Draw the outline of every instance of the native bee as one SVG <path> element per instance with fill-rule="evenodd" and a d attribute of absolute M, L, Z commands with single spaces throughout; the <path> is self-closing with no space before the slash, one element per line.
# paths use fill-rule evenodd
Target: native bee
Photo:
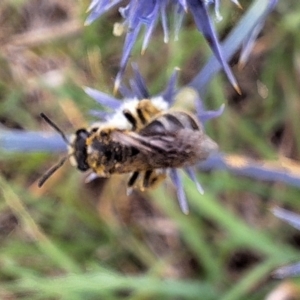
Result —
<path fill-rule="evenodd" d="M 90 170 L 100 177 L 108 177 L 113 174 L 131 173 L 128 183 L 128 188 L 129 192 L 133 187 L 138 187 L 142 190 L 154 186 L 166 177 L 166 170 L 169 168 L 180 168 L 194 165 L 199 161 L 205 160 L 211 153 L 217 151 L 218 145 L 204 133 L 202 126 L 192 114 L 182 111 L 170 111 L 156 112 L 153 117 L 145 118 L 145 125 L 141 122 L 142 125 L 136 125 L 135 130 L 121 129 L 118 127 L 112 127 L 110 123 L 97 123 L 86 129 L 78 129 L 69 142 L 61 130 L 48 118 L 42 113 L 42 117 L 61 134 L 63 138 L 68 144 L 69 154 L 43 176 L 39 182 L 40 187 L 66 160 L 69 156 L 72 165 L 75 165 L 80 171 L 86 171 Z M 143 120 L 138 112 L 139 120 Z M 138 124 L 134 120 L 131 124 Z M 130 123 L 132 118 L 128 118 Z"/>
<path fill-rule="evenodd" d="M 69 158 L 71 164 L 81 171 L 86 171 L 90 169 L 86 162 L 86 147 L 85 143 L 88 136 L 92 133 L 98 130 L 99 127 L 104 128 L 113 128 L 127 130 L 135 130 L 137 131 L 141 128 L 154 116 L 162 111 L 167 109 L 168 103 L 161 97 L 157 97 L 150 99 L 144 99 L 140 100 L 136 99 L 131 99 L 126 101 L 121 106 L 109 119 L 104 122 L 96 122 L 86 129 L 82 128 L 78 130 L 72 135 L 70 141 L 61 129 L 43 113 L 41 113 L 41 117 L 52 127 L 59 133 L 68 146 L 68 155 L 64 157 L 44 174 L 39 181 L 38 185 L 41 187 L 48 178 L 65 163 L 65 161 Z"/>
<path fill-rule="evenodd" d="M 114 128 L 104 128 L 100 127 L 93 132 L 86 140 L 87 165 L 97 174 L 101 177 L 108 177 L 112 174 L 117 173 L 132 173 L 128 183 L 128 188 L 133 187 L 140 174 L 143 173 L 143 178 L 139 188 L 143 190 L 155 185 L 156 183 L 165 178 L 165 170 L 169 168 L 180 168 L 195 165 L 197 162 L 205 160 L 210 154 L 218 149 L 217 144 L 205 134 L 201 126 L 193 115 L 183 111 L 167 111 L 154 117 L 150 122 L 137 132 L 122 130 Z"/>

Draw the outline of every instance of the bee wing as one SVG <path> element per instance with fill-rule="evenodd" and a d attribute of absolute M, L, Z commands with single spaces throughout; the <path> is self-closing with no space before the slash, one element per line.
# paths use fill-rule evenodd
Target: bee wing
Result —
<path fill-rule="evenodd" d="M 217 144 L 202 132 L 189 129 L 181 129 L 174 132 L 172 131 L 158 134 L 156 133 L 145 136 L 135 132 L 128 132 L 114 131 L 112 137 L 114 141 L 126 146 L 135 148 L 144 154 L 145 159 L 149 157 L 153 168 L 164 168 L 168 167 L 175 168 L 192 165 L 207 158 L 211 154 L 217 151 L 218 147 Z"/>
<path fill-rule="evenodd" d="M 152 157 L 152 164 L 156 167 L 160 167 L 160 164 L 165 164 L 169 166 L 176 166 L 187 160 L 188 155 L 190 161 L 193 157 L 193 161 L 199 159 L 198 154 L 201 155 L 202 151 L 200 151 L 201 145 L 199 142 L 201 139 L 201 133 L 189 130 L 180 130 L 178 131 L 144 136 L 138 133 L 132 131 L 128 132 L 115 131 L 112 136 L 113 140 L 123 145 L 136 148 L 147 157 Z M 154 161 L 159 162 L 157 166 Z"/>
<path fill-rule="evenodd" d="M 169 145 L 174 142 L 174 137 L 163 136 L 157 137 L 159 136 L 147 136 L 145 137 L 139 134 L 134 132 L 129 132 L 116 131 L 112 132 L 112 140 L 119 143 L 130 147 L 134 147 L 145 153 L 151 153 L 159 151 L 160 152 L 165 152 Z"/>

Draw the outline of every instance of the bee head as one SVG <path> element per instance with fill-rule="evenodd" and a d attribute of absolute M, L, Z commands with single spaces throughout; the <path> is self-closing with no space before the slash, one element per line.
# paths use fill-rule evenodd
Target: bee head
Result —
<path fill-rule="evenodd" d="M 71 139 L 71 141 L 68 147 L 69 151 L 69 155 L 70 163 L 74 166 L 81 171 L 86 171 L 90 168 L 88 164 L 87 163 L 87 155 L 88 157 L 87 150 L 86 140 L 90 135 L 90 133 L 85 129 L 78 129 Z"/>
<path fill-rule="evenodd" d="M 70 142 L 62 130 L 52 121 L 48 118 L 45 114 L 41 113 L 41 117 L 53 128 L 59 133 L 68 146 L 68 154 L 64 157 L 56 164 L 47 171 L 40 179 L 37 186 L 41 187 L 48 179 L 50 177 L 64 164 L 67 159 L 69 159 L 72 165 L 76 166 L 80 171 L 85 171 L 89 169 L 87 162 L 87 151 L 86 140 L 90 134 L 86 129 L 81 129 L 77 130 L 73 136 Z"/>

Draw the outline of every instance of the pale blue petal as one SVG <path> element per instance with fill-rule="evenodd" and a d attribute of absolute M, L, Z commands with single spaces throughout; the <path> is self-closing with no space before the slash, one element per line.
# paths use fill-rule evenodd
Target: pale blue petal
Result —
<path fill-rule="evenodd" d="M 199 193 L 202 195 L 204 194 L 204 190 L 201 185 L 197 179 L 196 174 L 194 168 L 190 167 L 186 167 L 188 168 L 185 168 L 185 170 L 190 179 L 196 184 L 196 187 Z"/>
<path fill-rule="evenodd" d="M 202 33 L 208 42 L 214 54 L 223 68 L 230 82 L 235 89 L 240 93 L 240 90 L 236 80 L 222 52 L 216 33 L 205 4 L 203 1 L 195 0 L 188 0 L 187 2 L 189 6 L 191 14 L 193 14 L 195 23 L 198 28 Z"/>
<path fill-rule="evenodd" d="M 273 0 L 256 0 L 251 6 L 236 26 L 232 30 L 225 40 L 222 45 L 222 52 L 224 57 L 227 61 L 231 59 L 235 53 L 239 50 L 242 44 L 252 31 L 260 20 L 265 17 L 269 10 L 271 5 L 275 5 L 277 1 Z M 198 91 L 202 97 L 204 96 L 207 87 L 209 83 L 212 79 L 222 68 L 218 60 L 215 56 L 212 56 L 206 65 L 202 69 L 194 78 L 188 85 L 192 87 Z"/>
<path fill-rule="evenodd" d="M 144 79 L 139 71 L 138 67 L 136 63 L 132 63 L 132 68 L 134 72 L 134 77 L 131 81 L 130 79 L 130 85 L 134 94 L 135 94 L 138 99 L 150 98 L 150 95 L 148 90 Z"/>
<path fill-rule="evenodd" d="M 180 177 L 179 171 L 176 169 L 170 169 L 170 177 L 176 189 L 177 196 L 179 203 L 181 209 L 184 214 L 188 214 L 189 213 L 189 209 L 185 194 L 183 185 L 182 181 Z"/>
<path fill-rule="evenodd" d="M 61 136 L 56 133 L 35 132 L 31 132 L 20 130 L 10 130 L 0 129 L 0 151 L 19 152 L 21 153 L 26 152 L 63 152 L 67 151 L 67 144 L 63 140 Z"/>
<path fill-rule="evenodd" d="M 180 70 L 176 68 L 171 76 L 166 88 L 162 94 L 161 95 L 163 98 L 169 105 L 170 106 L 172 105 L 175 99 L 176 89 L 177 80 L 179 71 Z"/>
<path fill-rule="evenodd" d="M 107 94 L 91 88 L 87 87 L 85 87 L 84 90 L 86 94 L 87 94 L 97 102 L 105 107 L 107 107 L 114 110 L 118 109 L 121 106 L 122 102 L 117 100 L 116 98 L 112 97 Z"/>
<path fill-rule="evenodd" d="M 88 9 L 88 11 L 91 11 L 85 22 L 85 25 L 89 25 L 106 12 L 108 11 L 122 1 L 122 0 L 105 1 L 93 0 Z"/>
<path fill-rule="evenodd" d="M 222 104 L 218 110 L 214 111 L 206 111 L 202 110 L 202 111 L 198 113 L 198 117 L 202 123 L 204 123 L 211 119 L 216 118 L 217 118 L 223 114 L 225 108 L 225 104 Z"/>
<path fill-rule="evenodd" d="M 298 263 L 281 267 L 282 268 L 279 268 L 272 273 L 272 277 L 279 279 L 283 279 L 289 277 L 295 277 L 300 275 L 300 262 L 298 262 Z"/>
<path fill-rule="evenodd" d="M 167 17 L 167 2 L 163 2 L 162 4 L 161 11 L 161 19 L 164 35 L 164 41 L 166 44 L 169 40 L 169 31 Z"/>
<path fill-rule="evenodd" d="M 272 209 L 272 211 L 275 216 L 288 223 L 295 228 L 299 230 L 300 230 L 300 215 L 290 211 L 277 207 L 276 207 Z"/>

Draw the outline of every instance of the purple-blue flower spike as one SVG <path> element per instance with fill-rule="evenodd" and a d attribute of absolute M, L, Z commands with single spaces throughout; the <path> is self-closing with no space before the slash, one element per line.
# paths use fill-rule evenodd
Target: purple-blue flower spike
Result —
<path fill-rule="evenodd" d="M 90 13 L 85 22 L 85 24 L 86 26 L 91 24 L 93 22 L 103 14 L 108 11 L 122 1 L 123 0 L 112 0 L 114 1 L 106 0 L 93 0 L 87 10 L 87 12 L 91 12 Z"/>
<path fill-rule="evenodd" d="M 85 93 L 95 100 L 98 103 L 105 107 L 107 107 L 113 110 L 115 110 L 119 108 L 121 106 L 122 102 L 113 97 L 112 97 L 107 94 L 94 89 L 88 87 L 84 87 L 84 89 Z"/>
<path fill-rule="evenodd" d="M 300 230 L 300 215 L 290 211 L 277 207 L 276 207 L 272 209 L 272 213 L 277 217 L 282 220 L 286 222 L 295 228 L 299 230 Z M 272 276 L 276 278 L 282 279 L 288 277 L 300 276 L 300 262 L 298 262 L 298 263 L 285 266 L 279 268 L 272 273 Z"/>
<path fill-rule="evenodd" d="M 230 32 L 222 43 L 222 53 L 228 62 L 233 56 L 241 47 L 243 43 L 251 33 L 255 27 L 261 20 L 266 18 L 267 15 L 270 11 L 270 6 L 275 5 L 278 0 L 254 0 L 250 7 L 244 14 L 241 19 L 235 27 Z M 206 64 L 196 76 L 192 80 L 188 85 L 193 88 L 199 92 L 201 96 L 205 95 L 207 87 L 209 83 L 214 77 L 222 68 L 217 58 L 213 55 Z"/>
<path fill-rule="evenodd" d="M 34 132 L 19 130 L 9 130 L 0 128 L 0 150 L 10 152 L 28 153 L 37 152 L 48 152 L 52 153 L 59 152 L 63 152 L 67 151 L 67 144 L 62 140 L 61 136 L 56 133 Z"/>
<path fill-rule="evenodd" d="M 129 32 L 126 35 L 126 36 L 124 44 L 122 56 L 120 64 L 119 71 L 116 76 L 114 87 L 114 93 L 115 95 L 120 86 L 123 75 L 124 74 L 131 51 L 139 33 L 141 27 L 141 23 L 136 25 L 136 28 L 132 29 L 128 28 Z"/>
<path fill-rule="evenodd" d="M 187 13 L 187 6 L 185 10 L 178 4 L 177 7 L 174 8 L 174 40 L 177 41 L 179 40 L 179 34 L 183 21 L 185 14 L 186 11 Z"/>
<path fill-rule="evenodd" d="M 177 91 L 176 87 L 178 75 L 179 69 L 177 68 L 176 67 L 173 73 L 170 78 L 166 88 L 162 93 L 161 95 L 165 101 L 170 105 L 171 107 L 175 99 L 176 89 Z"/>
<path fill-rule="evenodd" d="M 277 269 L 272 273 L 272 277 L 279 279 L 283 279 L 289 277 L 295 277 L 300 275 L 300 262 L 298 263 L 281 267 Z"/>
<path fill-rule="evenodd" d="M 122 78 L 126 68 L 131 51 L 139 33 L 144 22 L 149 22 L 147 13 L 148 15 L 152 9 L 149 6 L 150 2 L 148 0 L 148 3 L 144 1 L 138 0 L 131 0 L 127 7 L 119 10 L 121 14 L 125 19 L 125 23 L 128 27 L 123 49 L 123 52 L 120 64 L 119 72 L 118 72 L 115 80 L 114 91 L 115 95 L 121 83 Z M 145 7 L 142 7 L 144 3 Z"/>
<path fill-rule="evenodd" d="M 240 93 L 237 82 L 227 62 L 224 58 L 213 26 L 208 13 L 207 8 L 208 4 L 213 1 L 187 0 L 180 0 L 174 1 L 162 0 L 158 1 L 140 0 L 131 0 L 126 7 L 119 8 L 119 12 L 125 20 L 123 24 L 127 29 L 119 71 L 115 79 L 114 94 L 119 89 L 123 75 L 125 71 L 131 51 L 143 24 L 146 28 L 142 48 L 142 53 L 146 50 L 157 22 L 160 17 L 164 33 L 164 41 L 167 42 L 169 38 L 167 19 L 167 9 L 172 5 L 176 10 L 175 40 L 177 38 L 183 15 L 187 12 L 188 7 L 194 18 L 197 28 L 202 32 L 211 47 L 213 52 L 218 59 L 224 70 L 229 80 L 236 90 Z M 90 14 L 87 19 L 86 26 L 111 8 L 117 5 L 121 1 L 94 0 L 89 7 Z M 215 8 L 218 13 L 219 1 L 215 1 Z M 238 3 L 236 0 L 232 2 Z"/>
<path fill-rule="evenodd" d="M 276 207 L 272 209 L 272 213 L 277 217 L 282 220 L 288 223 L 295 228 L 299 230 L 300 230 L 300 215 L 289 211 L 278 207 Z"/>
<path fill-rule="evenodd" d="M 144 79 L 139 71 L 138 67 L 136 63 L 132 64 L 132 66 L 134 73 L 134 77 L 131 81 L 130 79 L 130 85 L 133 92 L 136 96 L 137 98 L 141 99 L 145 98 L 149 98 L 149 92 L 148 90 Z"/>
<path fill-rule="evenodd" d="M 222 17 L 219 10 L 220 6 L 220 4 L 219 0 L 214 0 L 214 8 L 217 21 L 221 21 L 222 19 Z M 210 3 L 209 2 L 209 1 L 206 0 L 206 2 Z"/>
<path fill-rule="evenodd" d="M 240 2 L 236 0 L 232 0 L 230 1 L 237 5 L 241 10 L 242 8 L 242 7 L 240 3 L 238 3 Z"/>
<path fill-rule="evenodd" d="M 113 112 L 107 113 L 109 112 L 104 111 L 94 110 L 89 110 L 89 114 L 92 116 L 96 117 L 102 121 L 104 121 L 108 119 L 113 115 Z"/>
<path fill-rule="evenodd" d="M 220 1 L 218 0 L 205 0 L 205 1 L 207 4 L 214 3 L 214 8 L 217 20 L 222 20 L 222 17 L 219 11 L 220 5 Z M 237 5 L 241 10 L 242 8 L 242 7 L 239 2 L 240 1 L 234 0 L 232 0 L 230 1 Z"/>
<path fill-rule="evenodd" d="M 186 13 L 188 9 L 187 2 L 189 0 L 178 0 L 178 7 L 180 4 Z"/>
<path fill-rule="evenodd" d="M 185 167 L 185 171 L 189 177 L 196 185 L 196 187 L 199 193 L 202 195 L 204 194 L 204 190 L 201 185 L 199 181 L 197 179 L 196 174 L 194 168 L 190 167 L 187 167 L 186 169 Z"/>
<path fill-rule="evenodd" d="M 170 168 L 170 177 L 176 189 L 177 196 L 179 203 L 181 209 L 184 214 L 188 214 L 189 213 L 189 209 L 185 194 L 184 189 L 181 178 L 180 179 L 179 171 L 176 169 L 172 168 L 171 170 Z"/>
<path fill-rule="evenodd" d="M 204 123 L 209 120 L 215 118 L 217 118 L 223 114 L 225 108 L 225 104 L 222 104 L 218 110 L 214 111 L 207 111 L 203 110 L 198 113 L 197 115 L 199 119 L 202 123 Z"/>
<path fill-rule="evenodd" d="M 167 18 L 167 12 L 166 14 L 167 7 L 167 3 L 165 2 L 162 3 L 161 14 L 161 20 L 163 29 L 164 37 L 164 41 L 166 44 L 169 40 L 169 32 Z"/>
<path fill-rule="evenodd" d="M 225 108 L 225 104 L 222 104 L 218 110 L 214 111 L 206 111 L 204 108 L 203 102 L 199 95 L 197 95 L 196 104 L 196 112 L 198 119 L 202 122 L 200 123 L 204 123 L 210 119 L 219 117 L 223 113 Z"/>
<path fill-rule="evenodd" d="M 245 65 L 249 57 L 254 45 L 256 40 L 258 36 L 261 31 L 264 24 L 262 23 L 258 23 L 253 30 L 247 38 L 243 43 L 243 44 L 240 56 L 239 61 L 238 63 L 240 68 L 243 68 Z"/>
<path fill-rule="evenodd" d="M 269 4 L 264 14 L 260 19 L 257 24 L 252 31 L 248 36 L 243 43 L 243 44 L 239 60 L 239 66 L 242 67 L 245 65 L 250 55 L 251 51 L 252 50 L 256 40 L 263 27 L 264 26 L 267 15 L 273 10 L 276 5 L 278 1 L 279 0 L 270 0 Z"/>
<path fill-rule="evenodd" d="M 190 12 L 193 14 L 196 25 L 199 31 L 201 31 L 204 36 L 211 47 L 214 54 L 223 68 L 230 82 L 237 92 L 241 95 L 241 91 L 235 78 L 227 62 L 224 58 L 222 52 L 221 47 L 219 42 L 214 28 L 209 15 L 205 1 L 193 0 L 189 0 L 187 1 L 189 8 Z"/>
<path fill-rule="evenodd" d="M 154 6 L 153 10 L 149 16 L 145 21 L 147 29 L 146 30 L 141 52 L 143 55 L 148 46 L 149 42 L 154 30 L 157 23 L 157 16 L 155 19 L 155 15 L 159 15 L 160 6 L 162 5 L 159 0 L 154 5 Z"/>
<path fill-rule="evenodd" d="M 134 78 L 129 81 L 130 85 L 129 89 L 125 84 L 121 84 L 119 90 L 123 97 L 123 98 L 132 99 L 134 98 L 139 100 L 152 98 L 151 97 L 147 87 L 144 79 L 140 72 L 139 72 L 137 64 L 131 64 L 134 72 Z M 84 91 L 97 102 L 106 108 L 113 110 L 119 109 L 123 102 L 107 94 L 97 90 L 88 87 L 84 87 Z M 165 89 L 160 95 L 168 104 L 170 106 L 172 105 L 175 99 L 176 89 L 176 85 L 178 74 L 179 69 L 175 69 L 169 80 Z M 110 115 L 112 113 L 93 110 L 92 109 L 91 114 L 98 117 L 102 119 Z"/>
<path fill-rule="evenodd" d="M 120 94 L 121 94 L 123 98 L 134 98 L 135 96 L 133 92 L 125 85 L 124 84 L 120 84 L 119 90 L 118 90 Z"/>

